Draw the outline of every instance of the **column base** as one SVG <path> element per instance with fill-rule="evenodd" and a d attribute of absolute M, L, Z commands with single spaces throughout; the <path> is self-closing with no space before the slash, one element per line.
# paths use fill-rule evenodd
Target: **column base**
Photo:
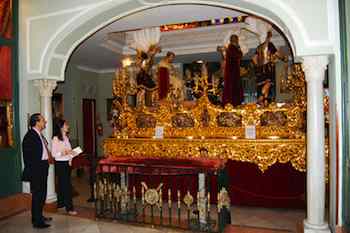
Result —
<path fill-rule="evenodd" d="M 27 193 L 30 194 L 31 193 L 30 190 L 30 183 L 28 182 L 22 182 L 22 191 L 23 193 Z"/>
<path fill-rule="evenodd" d="M 46 203 L 50 204 L 48 203 L 53 203 L 57 201 L 57 197 L 56 193 L 54 193 L 52 194 L 47 196 L 46 201 Z"/>
<path fill-rule="evenodd" d="M 331 233 L 328 223 L 325 223 L 318 225 L 308 223 L 307 220 L 304 220 L 304 233 Z"/>
<path fill-rule="evenodd" d="M 50 165 L 49 168 L 47 182 L 47 192 L 46 203 L 53 203 L 57 201 L 57 195 L 55 191 L 55 176 L 54 165 Z"/>

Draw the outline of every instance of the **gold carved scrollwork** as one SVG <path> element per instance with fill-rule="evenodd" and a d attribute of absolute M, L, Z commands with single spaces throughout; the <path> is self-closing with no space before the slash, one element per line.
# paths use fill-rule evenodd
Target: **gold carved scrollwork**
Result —
<path fill-rule="evenodd" d="M 146 203 L 153 206 L 154 205 L 158 204 L 160 207 L 161 201 L 161 188 L 163 184 L 164 183 L 160 183 L 158 187 L 155 189 L 149 189 L 145 182 L 141 182 L 142 185 L 145 191 L 144 196 Z"/>
<path fill-rule="evenodd" d="M 276 162 L 285 163 L 290 162 L 296 170 L 305 171 L 305 140 L 301 139 L 252 140 L 240 139 L 236 140 L 224 139 L 194 139 L 190 140 L 186 139 L 162 139 L 164 140 L 134 138 L 122 139 L 110 138 L 105 140 L 104 148 L 105 154 L 110 157 L 127 156 L 135 158 L 171 158 L 176 159 L 185 158 L 222 159 L 230 159 L 238 161 L 243 161 L 253 163 L 257 165 L 261 171 L 264 171 Z"/>
<path fill-rule="evenodd" d="M 6 108 L 8 123 L 7 130 L 8 138 L 8 142 L 10 146 L 12 146 L 14 145 L 13 128 L 13 107 L 12 102 L 9 102 L 7 105 L 7 110 Z"/>
<path fill-rule="evenodd" d="M 194 200 L 192 195 L 191 195 L 189 191 L 187 191 L 187 193 L 184 198 L 183 201 L 185 204 L 188 210 L 189 209 L 190 209 L 193 203 L 193 199 Z"/>
<path fill-rule="evenodd" d="M 0 101 L 1 112 L 0 119 L 0 147 L 5 147 L 12 146 L 14 145 L 13 126 L 14 125 L 13 120 L 13 105 L 11 101 Z"/>
<path fill-rule="evenodd" d="M 205 96 L 200 99 L 197 105 L 191 109 L 179 108 L 175 109 L 170 105 L 163 104 L 157 109 L 152 111 L 147 108 L 143 108 L 138 110 L 126 109 L 121 113 L 119 120 L 123 128 L 127 130 L 129 138 L 152 138 L 154 134 L 155 125 L 162 125 L 164 128 L 164 137 L 169 138 L 184 138 L 190 136 L 196 138 L 230 138 L 234 136 L 238 138 L 245 138 L 245 127 L 249 125 L 256 125 L 257 138 L 265 139 L 272 136 L 278 138 L 299 138 L 304 136 L 304 119 L 305 115 L 300 106 L 281 106 L 271 105 L 265 108 L 261 108 L 255 105 L 245 105 L 235 109 L 228 105 L 223 109 L 213 105 L 206 99 L 202 100 Z M 147 125 L 154 127 L 144 127 L 146 122 L 139 122 L 141 115 L 148 115 L 148 122 L 155 122 Z M 271 119 L 264 120 L 264 125 L 261 125 L 262 118 L 269 113 Z M 283 125 L 277 123 L 279 118 L 282 118 Z M 118 134 L 113 136 L 117 138 Z"/>
<path fill-rule="evenodd" d="M 295 93 L 294 96 L 294 105 L 297 105 L 301 107 L 305 112 L 306 108 L 306 87 L 305 76 L 302 68 L 302 64 L 300 63 L 294 63 L 292 67 L 292 71 L 291 75 L 288 75 L 287 84 L 287 88 L 291 90 Z"/>
<path fill-rule="evenodd" d="M 263 172 L 276 162 L 285 163 L 290 162 L 297 171 L 305 171 L 305 157 L 306 151 L 305 142 L 306 90 L 304 73 L 300 64 L 294 64 L 291 75 L 287 79 L 287 87 L 295 92 L 294 103 L 280 104 L 273 103 L 265 107 L 254 104 L 241 105 L 234 108 L 229 104 L 224 107 L 213 105 L 209 100 L 206 92 L 194 103 L 181 102 L 175 105 L 169 101 L 165 101 L 156 106 L 148 107 L 144 106 L 130 107 L 126 104 L 127 93 L 131 93 L 128 81 L 128 74 L 124 71 L 118 73 L 113 85 L 113 94 L 124 99 L 118 122 L 123 127 L 111 137 L 105 140 L 103 145 L 105 155 L 111 157 L 124 156 L 146 158 L 190 158 L 229 159 L 253 163 Z M 245 127 L 255 125 L 256 133 L 256 139 L 251 140 L 245 139 Z M 163 140 L 154 139 L 156 125 L 164 127 Z M 155 196 L 154 191 L 151 197 Z"/>

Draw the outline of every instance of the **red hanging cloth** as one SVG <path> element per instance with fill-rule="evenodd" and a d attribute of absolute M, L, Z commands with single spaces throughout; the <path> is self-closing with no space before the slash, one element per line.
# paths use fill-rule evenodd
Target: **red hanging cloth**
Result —
<path fill-rule="evenodd" d="M 0 46 L 0 100 L 12 100 L 12 52 L 11 47 L 5 46 Z M 9 40 L 12 36 L 13 27 L 12 16 L 12 0 L 2 0 L 0 3 L 0 36 Z"/>

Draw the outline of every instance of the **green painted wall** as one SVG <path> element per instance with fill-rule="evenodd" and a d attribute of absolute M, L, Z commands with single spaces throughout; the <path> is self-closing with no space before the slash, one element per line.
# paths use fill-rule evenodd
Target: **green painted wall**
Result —
<path fill-rule="evenodd" d="M 112 130 L 107 120 L 107 114 L 106 99 L 112 98 L 112 81 L 114 77 L 114 73 L 101 74 L 99 73 L 82 70 L 69 63 L 65 73 L 65 81 L 58 84 L 58 88 L 54 92 L 63 94 L 64 116 L 69 122 L 70 126 L 70 138 L 73 144 L 78 144 L 83 147 L 83 125 L 82 102 L 83 98 L 96 99 L 96 117 L 100 119 L 101 123 L 103 124 L 104 132 L 102 136 L 97 136 L 97 152 L 98 156 L 103 155 L 101 145 L 103 139 L 111 135 Z"/>
<path fill-rule="evenodd" d="M 5 40 L 0 38 L 0 45 L 7 45 L 12 47 L 13 79 L 13 95 L 14 127 L 14 135 L 15 145 L 10 148 L 0 148 L 0 183 L 1 181 L 0 190 L 0 198 L 8 196 L 22 191 L 21 185 L 23 183 L 20 181 L 21 167 L 20 141 L 19 136 L 19 118 L 18 85 L 18 60 L 17 62 L 18 54 L 18 0 L 13 0 L 13 19 L 14 31 L 13 38 L 9 40 Z"/>
<path fill-rule="evenodd" d="M 20 179 L 21 170 L 20 153 L 18 149 L 17 148 L 14 148 L 10 149 L 1 149 L 0 152 L 0 179 L 1 183 L 0 188 L 0 198 L 8 196 L 22 191 L 21 186 L 22 183 Z"/>
<path fill-rule="evenodd" d="M 103 126 L 103 135 L 101 136 L 97 136 L 98 147 L 97 151 L 99 156 L 103 156 L 103 150 L 101 146 L 104 139 L 112 134 L 112 129 L 110 124 L 107 119 L 107 106 L 106 102 L 108 98 L 113 98 L 112 89 L 112 82 L 115 75 L 114 73 L 106 73 L 104 74 L 99 74 L 98 83 L 98 92 L 96 105 L 97 105 L 96 111 L 98 116 L 100 117 L 100 120 Z"/>
<path fill-rule="evenodd" d="M 83 147 L 83 132 L 82 125 L 83 127 L 82 102 L 83 98 L 96 99 L 97 83 L 97 74 L 90 72 L 83 71 L 79 69 L 75 66 L 68 64 L 65 74 L 65 81 L 58 84 L 58 88 L 54 92 L 63 94 L 63 105 L 64 113 L 63 111 L 64 118 L 68 120 L 70 125 L 70 137 L 72 144 L 79 145 Z"/>

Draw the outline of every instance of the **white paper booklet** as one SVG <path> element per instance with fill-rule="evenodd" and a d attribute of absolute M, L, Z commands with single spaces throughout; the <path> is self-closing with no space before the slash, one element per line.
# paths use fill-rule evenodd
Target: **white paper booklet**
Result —
<path fill-rule="evenodd" d="M 74 152 L 75 152 L 74 157 L 82 153 L 83 152 L 81 148 L 78 146 L 79 147 L 75 147 L 75 148 L 71 150 Z"/>

